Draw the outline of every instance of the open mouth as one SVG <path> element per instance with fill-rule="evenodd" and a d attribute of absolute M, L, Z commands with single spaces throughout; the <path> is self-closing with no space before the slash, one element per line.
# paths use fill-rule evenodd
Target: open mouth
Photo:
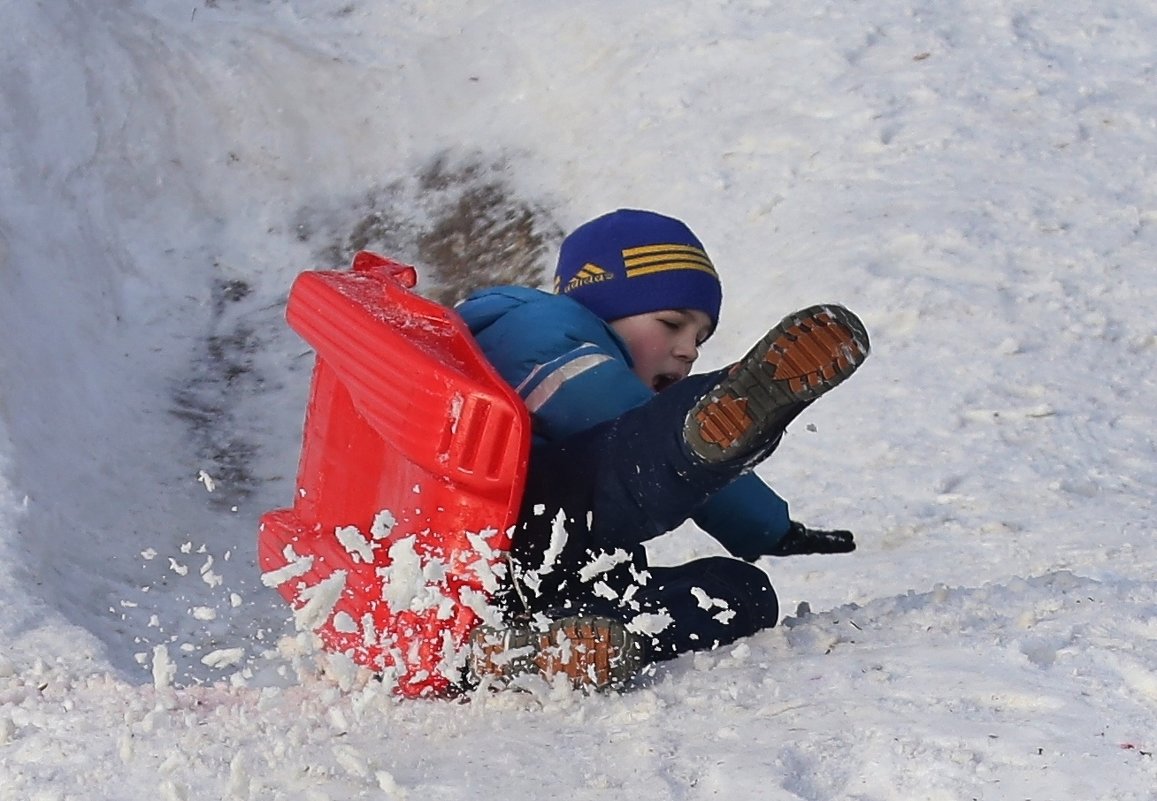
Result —
<path fill-rule="evenodd" d="M 681 376 L 669 374 L 664 374 L 655 377 L 652 384 L 652 387 L 655 392 L 660 392 L 680 380 Z"/>

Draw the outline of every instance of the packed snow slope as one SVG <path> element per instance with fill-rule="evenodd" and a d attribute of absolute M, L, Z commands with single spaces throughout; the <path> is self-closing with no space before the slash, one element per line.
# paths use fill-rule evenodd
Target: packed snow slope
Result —
<path fill-rule="evenodd" d="M 1150 2 L 822 2 L 572 3 L 494 2 L 62 0 L 0 3 L 0 683 L 0 799 L 704 798 L 825 799 L 1157 799 L 1157 591 L 1155 402 L 1157 345 L 1157 10 Z M 662 664 L 633 692 L 590 698 L 560 690 L 484 695 L 459 703 L 402 701 L 314 654 L 254 565 L 257 516 L 290 501 L 312 355 L 281 319 L 287 288 L 300 269 L 341 268 L 365 244 L 437 271 L 420 247 L 463 200 L 497 197 L 497 216 L 528 208 L 542 242 L 616 206 L 650 207 L 688 220 L 725 277 L 724 321 L 701 359 L 704 368 L 725 364 L 785 313 L 812 302 L 843 301 L 867 321 L 875 351 L 858 376 L 810 410 L 760 473 L 789 499 L 798 520 L 854 529 L 861 548 L 851 556 L 764 560 L 783 600 L 783 625 L 734 646 Z M 688 526 L 654 543 L 656 560 L 683 560 L 718 548 Z"/>

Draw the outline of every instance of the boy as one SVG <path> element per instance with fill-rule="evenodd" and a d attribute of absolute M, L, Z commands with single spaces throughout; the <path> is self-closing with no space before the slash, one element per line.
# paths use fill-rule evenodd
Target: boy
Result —
<path fill-rule="evenodd" d="M 533 437 L 527 488 L 512 545 L 511 572 L 499 600 L 510 626 L 478 629 L 472 639 L 470 666 L 476 680 L 509 681 L 525 673 L 564 674 L 577 686 L 603 687 L 627 682 L 642 664 L 724 644 L 777 624 L 778 602 L 766 574 L 752 563 L 762 555 L 848 552 L 856 547 L 850 531 L 813 531 L 790 519 L 787 504 L 749 469 L 773 452 L 787 424 L 816 398 L 851 375 L 869 353 L 868 335 L 857 317 L 838 305 L 816 306 L 787 317 L 732 368 L 691 376 L 698 350 L 717 326 L 722 292 L 718 276 L 700 241 L 682 222 L 653 212 L 622 209 L 583 224 L 562 242 L 553 294 L 522 287 L 500 287 L 473 294 L 457 307 L 485 354 L 526 403 L 531 416 Z M 738 558 L 711 557 L 672 567 L 649 567 L 643 543 L 680 525 L 690 518 Z"/>

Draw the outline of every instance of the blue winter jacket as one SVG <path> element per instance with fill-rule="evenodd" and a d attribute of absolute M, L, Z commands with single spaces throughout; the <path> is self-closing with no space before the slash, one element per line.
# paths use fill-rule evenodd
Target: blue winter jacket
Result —
<path fill-rule="evenodd" d="M 530 412 L 535 443 L 555 441 L 611 419 L 647 401 L 654 393 L 633 372 L 632 361 L 624 342 L 606 323 L 573 299 L 520 286 L 507 286 L 476 292 L 456 307 L 490 362 L 523 399 Z M 787 504 L 755 474 L 746 473 L 718 492 L 693 515 L 692 520 L 734 555 L 751 560 L 770 553 L 786 533 L 790 524 Z"/>

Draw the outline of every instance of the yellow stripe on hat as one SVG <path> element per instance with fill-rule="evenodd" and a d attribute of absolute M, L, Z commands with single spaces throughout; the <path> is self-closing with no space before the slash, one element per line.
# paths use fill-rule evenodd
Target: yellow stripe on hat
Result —
<path fill-rule="evenodd" d="M 691 246 L 677 245 L 653 245 L 623 250 L 623 257 L 628 276 L 636 275 L 640 269 L 670 265 L 667 269 L 697 269 L 715 274 L 713 264 L 703 250 Z M 661 270 L 647 269 L 646 272 L 657 272 Z"/>
<path fill-rule="evenodd" d="M 663 262 L 627 269 L 626 274 L 628 278 L 640 277 L 645 275 L 668 271 L 683 270 L 693 270 L 716 276 L 716 272 L 711 266 L 692 261 L 665 261 Z"/>
<path fill-rule="evenodd" d="M 670 262 L 693 262 L 713 271 L 713 265 L 709 259 L 704 256 L 700 257 L 693 254 L 675 254 L 661 253 L 642 257 L 636 257 L 625 261 L 625 265 L 628 270 L 649 265 Z"/>
<path fill-rule="evenodd" d="M 623 249 L 622 254 L 625 260 L 635 257 L 658 253 L 669 253 L 694 254 L 706 259 L 706 253 L 701 249 L 693 246 L 672 244 L 659 244 Z"/>

